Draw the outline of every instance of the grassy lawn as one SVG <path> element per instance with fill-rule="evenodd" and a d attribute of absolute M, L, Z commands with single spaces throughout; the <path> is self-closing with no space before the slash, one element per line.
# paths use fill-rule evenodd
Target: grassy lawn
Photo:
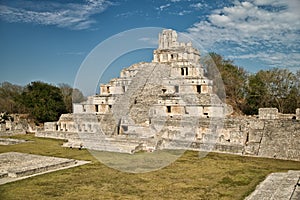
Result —
<path fill-rule="evenodd" d="M 255 189 L 256 185 L 264 179 L 269 173 L 273 172 L 286 171 L 291 169 L 300 170 L 300 162 L 287 161 L 261 158 L 243 157 L 234 155 L 211 153 L 204 158 L 199 158 L 198 152 L 187 151 L 177 160 L 170 165 L 160 170 L 151 172 L 134 174 L 122 172 L 109 168 L 97 161 L 88 151 L 61 147 L 63 141 L 50 139 L 36 138 L 32 135 L 20 135 L 13 138 L 17 138 L 31 140 L 32 142 L 8 146 L 0 146 L 0 153 L 12 151 L 78 159 L 83 160 L 92 160 L 91 164 L 50 173 L 3 185 L 0 186 L 0 199 L 112 199 L 215 199 L 243 199 Z"/>

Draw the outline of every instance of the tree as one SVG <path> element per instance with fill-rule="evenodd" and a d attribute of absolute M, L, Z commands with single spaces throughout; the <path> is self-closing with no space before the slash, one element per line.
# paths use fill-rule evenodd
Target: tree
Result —
<path fill-rule="evenodd" d="M 66 112 L 66 110 L 61 91 L 58 87 L 46 83 L 40 82 L 32 82 L 26 86 L 25 90 L 21 95 L 20 102 L 25 106 L 26 106 L 31 115 L 39 122 L 54 121 L 58 120 L 61 114 Z"/>
<path fill-rule="evenodd" d="M 296 109 L 296 108 L 300 108 L 300 70 L 299 70 L 294 74 L 293 75 L 294 77 L 292 78 L 293 82 L 292 84 L 291 82 L 290 90 L 285 99 L 285 101 L 283 107 L 284 112 L 289 113 L 294 113 Z"/>
<path fill-rule="evenodd" d="M 243 108 L 245 102 L 244 101 L 246 93 L 246 88 L 248 75 L 246 71 L 242 68 L 234 65 L 233 61 L 224 59 L 222 56 L 215 53 L 209 53 L 209 55 L 205 60 L 204 58 L 207 72 L 206 74 L 208 78 L 213 80 L 214 84 L 214 92 L 218 94 L 222 100 L 224 94 L 220 96 L 221 95 L 225 87 L 226 98 L 226 102 L 232 105 L 236 112 L 241 113 L 241 109 Z M 218 76 L 220 73 L 221 77 Z M 224 88 L 222 86 L 224 83 Z"/>
<path fill-rule="evenodd" d="M 88 99 L 82 94 L 82 93 L 79 89 L 75 88 L 74 90 L 73 88 L 72 98 L 72 102 L 75 103 L 79 103 L 84 101 Z"/>
<path fill-rule="evenodd" d="M 225 89 L 221 74 L 219 68 L 221 68 L 221 67 L 225 61 L 224 60 L 221 56 L 215 53 L 210 53 L 202 59 L 204 65 L 205 71 L 205 76 L 211 80 L 213 80 L 213 92 L 217 94 L 222 101 L 225 101 L 226 96 Z"/>
<path fill-rule="evenodd" d="M 71 113 L 72 111 L 72 103 L 79 103 L 85 100 L 85 98 L 81 91 L 78 89 L 74 89 L 70 86 L 67 84 L 61 83 L 63 84 L 59 84 L 60 89 L 63 96 L 63 98 L 66 108 L 67 112 Z"/>
<path fill-rule="evenodd" d="M 21 86 L 12 84 L 8 82 L 4 82 L 0 84 L 0 112 L 17 113 L 23 113 L 25 112 L 25 108 L 21 105 L 19 104 L 17 100 L 23 91 L 24 88 Z"/>
<path fill-rule="evenodd" d="M 257 114 L 260 107 L 266 107 L 264 106 L 268 104 L 264 101 L 267 100 L 268 100 L 268 98 L 264 98 L 267 94 L 267 90 L 265 84 L 262 77 L 261 78 L 261 73 L 263 73 L 263 71 L 256 73 L 250 76 L 249 75 L 248 84 L 246 98 L 246 103 L 243 108 L 243 112 L 250 115 Z"/>
<path fill-rule="evenodd" d="M 72 88 L 67 84 L 61 83 L 63 84 L 59 84 L 59 87 L 61 91 L 67 112 L 72 112 Z"/>
<path fill-rule="evenodd" d="M 274 68 L 267 71 L 261 70 L 255 74 L 249 77 L 248 91 L 246 97 L 247 106 L 245 108 L 244 112 L 247 114 L 257 114 L 258 108 L 263 107 L 274 107 L 278 108 L 279 112 L 284 113 L 294 113 L 296 108 L 299 107 L 299 93 L 300 95 L 299 79 L 296 74 L 294 74 L 286 69 L 282 69 Z"/>

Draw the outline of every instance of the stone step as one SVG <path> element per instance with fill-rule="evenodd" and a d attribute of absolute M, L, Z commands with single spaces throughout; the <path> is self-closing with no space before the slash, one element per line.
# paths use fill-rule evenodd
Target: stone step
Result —
<path fill-rule="evenodd" d="M 132 153 L 135 149 L 136 147 L 140 145 L 140 142 L 138 141 L 128 141 L 122 140 L 124 141 L 112 140 L 100 140 L 98 139 L 94 140 L 70 140 L 62 145 L 65 147 L 80 148 L 81 144 L 83 148 L 91 149 L 92 150 L 109 151 L 113 152 Z"/>
<path fill-rule="evenodd" d="M 142 146 L 140 145 L 144 145 L 148 148 L 154 149 L 156 145 L 157 141 L 155 139 L 139 138 L 121 137 L 123 136 L 117 137 L 119 136 L 113 137 L 98 137 L 95 135 L 90 135 L 89 137 L 73 139 L 69 139 L 68 142 L 64 143 L 63 145 L 64 147 L 79 148 L 84 148 L 96 150 L 107 151 L 112 151 L 128 153 L 132 153 L 136 148 Z"/>
<path fill-rule="evenodd" d="M 24 143 L 28 141 L 24 140 L 16 139 L 8 138 L 0 138 L 0 145 L 13 145 L 21 143 Z"/>
<path fill-rule="evenodd" d="M 38 166 L 32 166 L 32 168 L 26 168 L 16 169 L 9 171 L 8 176 L 11 177 L 21 177 L 30 175 L 39 173 L 56 169 L 60 168 L 65 167 L 76 164 L 76 161 L 74 160 L 68 160 L 59 163 L 51 164 L 51 165 L 36 167 Z"/>
<path fill-rule="evenodd" d="M 44 156 L 14 152 L 10 152 L 8 153 L 4 153 L 0 154 L 0 161 L 1 159 L 0 167 L 2 171 L 1 172 L 0 178 L 11 177 L 13 178 L 26 176 L 47 171 L 56 169 L 69 166 L 76 164 L 77 160 L 53 157 Z"/>
<path fill-rule="evenodd" d="M 298 195 L 299 197 L 299 188 L 297 185 L 298 181 L 299 183 L 300 171 L 289 171 L 286 173 L 273 173 L 268 176 L 265 180 L 258 185 L 255 191 L 246 198 L 246 200 L 251 200 L 264 199 L 272 200 L 291 199 L 296 198 L 296 200 Z"/>

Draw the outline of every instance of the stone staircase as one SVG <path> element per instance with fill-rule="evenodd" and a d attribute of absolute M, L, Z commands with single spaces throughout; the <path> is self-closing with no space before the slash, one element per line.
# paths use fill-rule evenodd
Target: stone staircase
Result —
<path fill-rule="evenodd" d="M 132 79 L 131 83 L 126 92 L 124 95 L 121 95 L 117 98 L 115 103 L 112 108 L 114 115 L 115 118 L 119 118 L 115 121 L 118 121 L 124 116 L 128 115 L 132 102 L 131 103 L 132 98 L 131 98 L 135 93 L 137 91 L 144 87 L 149 77 L 155 68 L 157 66 L 154 64 L 145 64 L 142 66 L 143 70 L 139 70 L 137 74 L 136 75 L 137 78 Z"/>
<path fill-rule="evenodd" d="M 102 136 L 96 133 L 84 133 L 79 135 L 77 138 L 68 139 L 68 142 L 64 143 L 63 145 L 64 147 L 79 148 L 84 148 L 92 150 L 105 151 L 113 152 L 126 153 L 133 153 L 136 151 L 140 150 L 144 150 L 148 147 L 152 148 L 152 146 L 155 146 L 154 142 L 150 139 L 137 138 L 133 137 L 129 137 L 124 135 L 114 136 Z"/>
<path fill-rule="evenodd" d="M 248 196 L 245 200 L 294 200 L 299 200 L 300 198 L 300 187 L 299 189 L 300 181 L 300 171 L 292 171 L 292 170 L 285 173 L 273 173 L 268 176 L 263 182 L 259 184 L 254 192 Z"/>

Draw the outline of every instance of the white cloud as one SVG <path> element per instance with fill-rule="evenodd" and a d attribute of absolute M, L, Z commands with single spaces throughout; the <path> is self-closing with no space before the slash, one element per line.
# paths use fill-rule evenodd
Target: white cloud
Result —
<path fill-rule="evenodd" d="M 162 5 L 155 9 L 162 11 L 169 7 L 171 5 L 169 2 L 168 4 Z"/>
<path fill-rule="evenodd" d="M 130 11 L 122 13 L 116 15 L 115 17 L 119 17 L 125 19 L 123 18 L 127 18 L 133 16 L 137 17 L 138 16 L 143 17 L 148 15 L 148 13 L 143 13 L 145 12 L 138 10 L 134 10 L 136 11 Z"/>
<path fill-rule="evenodd" d="M 184 10 L 182 11 L 181 11 L 177 14 L 181 16 L 188 14 L 190 14 L 192 12 L 188 10 Z"/>
<path fill-rule="evenodd" d="M 247 55 L 256 56 L 256 58 L 271 64 L 275 64 L 279 66 L 283 66 L 287 65 L 291 66 L 296 65 L 299 67 L 300 43 L 300 17 L 299 13 L 300 7 L 300 2 L 297 0 L 255 0 L 247 2 L 243 2 L 235 1 L 234 5 L 215 10 L 207 17 L 207 20 L 196 23 L 188 30 L 188 34 L 199 41 L 206 48 L 212 50 L 218 48 L 228 49 L 228 55 L 238 54 L 237 50 L 250 53 Z M 256 54 L 251 54 L 254 50 Z M 290 52 L 294 52 L 292 56 Z M 230 44 L 231 48 L 227 45 Z"/>
<path fill-rule="evenodd" d="M 204 5 L 203 4 L 199 2 L 200 3 L 191 4 L 190 7 L 191 7 L 198 10 L 199 9 L 201 9 Z"/>
<path fill-rule="evenodd" d="M 256 5 L 270 5 L 274 6 L 278 5 L 282 5 L 282 1 L 280 0 L 255 0 L 252 2 Z"/>
<path fill-rule="evenodd" d="M 38 4 L 30 1 L 22 1 L 19 4 L 19 7 L 12 7 L 4 5 L 0 5 L 0 18 L 1 18 L 9 22 L 19 22 L 32 23 L 46 25 L 53 25 L 64 28 L 68 28 L 78 30 L 86 29 L 90 27 L 95 21 L 91 16 L 95 14 L 103 12 L 109 5 L 113 5 L 109 1 L 103 0 L 85 0 L 85 4 L 73 3 L 65 3 L 39 2 Z"/>

